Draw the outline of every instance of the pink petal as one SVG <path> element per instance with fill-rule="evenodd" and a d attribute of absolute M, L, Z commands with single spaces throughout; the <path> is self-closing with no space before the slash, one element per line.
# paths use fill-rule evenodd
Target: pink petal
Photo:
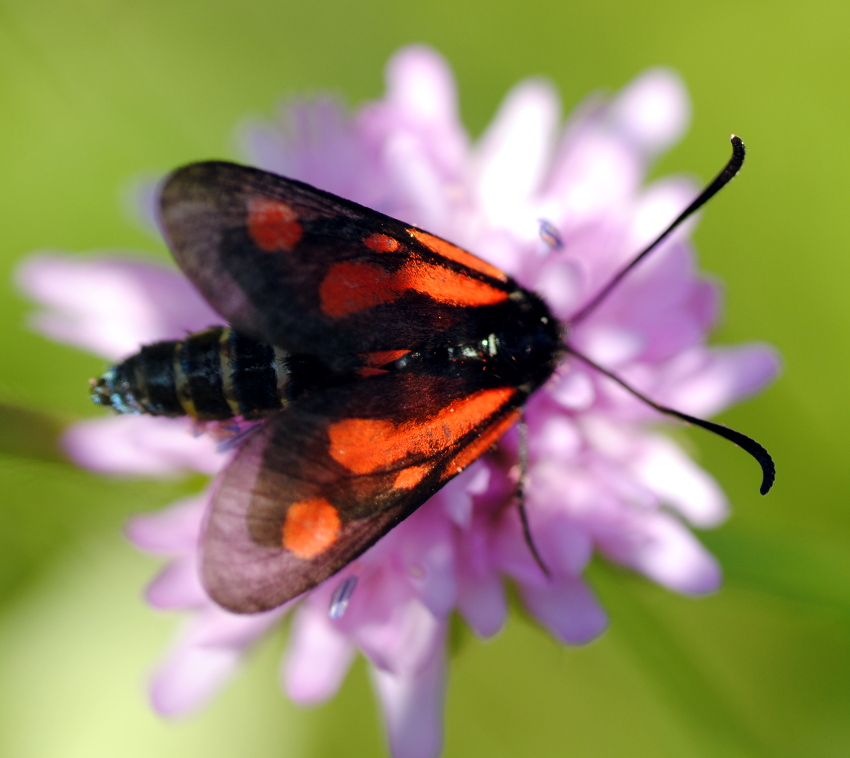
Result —
<path fill-rule="evenodd" d="M 494 120 L 480 140 L 475 158 L 477 194 L 482 209 L 492 224 L 519 229 L 527 228 L 527 235 L 536 234 L 537 227 L 528 204 L 541 186 L 547 170 L 560 108 L 558 97 L 552 85 L 542 81 L 529 81 L 514 88 L 504 100 Z"/>
<path fill-rule="evenodd" d="M 443 713 L 446 679 L 445 642 L 445 626 L 431 648 L 432 653 L 418 669 L 400 672 L 392 672 L 378 668 L 371 668 L 370 673 L 382 706 L 390 744 L 390 752 L 393 758 L 437 758 L 442 751 L 443 737 Z"/>
<path fill-rule="evenodd" d="M 718 525 L 727 517 L 728 504 L 722 491 L 713 479 L 708 475 L 667 438 L 647 436 L 639 455 L 631 464 L 632 469 L 643 483 L 657 493 L 662 502 L 672 505 L 694 525 L 705 528 Z"/>
<path fill-rule="evenodd" d="M 466 622 L 477 636 L 484 638 L 493 636 L 502 629 L 507 619 L 508 605 L 503 583 L 497 574 L 491 570 L 489 573 L 478 576 L 472 576 L 465 572 L 459 573 L 458 609 Z"/>
<path fill-rule="evenodd" d="M 581 279 L 579 268 L 574 262 L 549 256 L 545 262 L 539 276 L 534 284 L 535 291 L 542 296 L 555 313 L 569 315 L 576 309 L 578 299 L 580 295 Z"/>
<path fill-rule="evenodd" d="M 209 603 L 209 599 L 201 584 L 197 564 L 197 557 L 193 554 L 170 561 L 149 584 L 145 593 L 146 600 L 153 607 L 160 610 L 173 610 L 198 609 Z"/>
<path fill-rule="evenodd" d="M 451 199 L 444 191 L 445 179 L 431 153 L 432 145 L 419 139 L 419 135 L 403 133 L 387 141 L 382 152 L 390 182 L 404 200 L 405 209 L 415 208 L 415 214 L 408 210 L 403 212 L 404 220 L 437 234 L 451 236 L 451 213 L 453 206 Z M 460 245 L 464 240 L 455 240 Z"/>
<path fill-rule="evenodd" d="M 160 715 L 168 717 L 184 716 L 198 710 L 214 697 L 230 680 L 241 667 L 241 651 L 223 648 L 193 648 L 179 649 L 153 673 L 150 688 L 151 705 Z"/>
<path fill-rule="evenodd" d="M 405 578 L 417 596 L 436 617 L 447 617 L 456 603 L 456 567 L 454 561 L 452 525 L 441 509 L 430 504 L 421 508 L 393 531 L 402 533 L 393 536 L 399 556 L 403 560 Z"/>
<path fill-rule="evenodd" d="M 586 371 L 575 370 L 570 366 L 561 371 L 550 384 L 552 398 L 567 409 L 577 411 L 587 410 L 595 401 L 595 388 Z"/>
<path fill-rule="evenodd" d="M 211 606 L 207 610 L 195 617 L 182 633 L 171 653 L 154 673 L 151 682 L 151 698 L 153 707 L 163 716 L 179 716 L 195 711 L 216 695 L 240 668 L 244 649 L 281 618 L 281 612 L 251 616 L 236 616 Z"/>
<path fill-rule="evenodd" d="M 536 403 L 527 409 L 527 420 L 529 424 L 529 449 L 536 460 L 545 458 L 562 461 L 574 459 L 580 452 L 584 443 L 580 430 L 573 419 L 562 413 L 554 412 L 543 403 Z M 581 380 L 574 382 L 568 379 L 573 388 L 582 390 L 590 383 Z M 571 399 L 577 399 L 576 393 Z"/>
<path fill-rule="evenodd" d="M 721 573 L 717 561 L 686 528 L 668 514 L 658 512 L 654 514 L 644 513 L 634 519 L 629 530 L 622 528 L 618 539 L 600 540 L 600 547 L 609 558 L 644 574 L 658 583 L 680 593 L 694 596 L 707 594 L 717 590 L 721 582 Z"/>
<path fill-rule="evenodd" d="M 125 527 L 125 533 L 129 540 L 139 549 L 149 553 L 169 555 L 185 551 L 191 551 L 196 548 L 200 533 L 201 525 L 208 496 L 202 495 L 182 499 L 159 511 L 135 516 L 129 519 Z"/>
<path fill-rule="evenodd" d="M 323 95 L 311 100 L 293 99 L 281 109 L 280 124 L 250 123 L 243 128 L 240 140 L 252 162 L 276 173 L 304 181 L 341 196 L 374 207 L 378 195 L 374 194 L 371 178 L 373 173 L 368 154 L 362 149 L 352 117 L 337 98 Z"/>
<path fill-rule="evenodd" d="M 190 644 L 203 648 L 222 647 L 243 649 L 252 644 L 272 626 L 280 622 L 293 605 L 288 604 L 266 612 L 253 614 L 234 614 L 210 602 L 199 616 L 185 639 Z"/>
<path fill-rule="evenodd" d="M 340 622 L 340 627 L 348 630 L 352 638 L 376 667 L 395 672 L 399 672 L 418 667 L 422 661 L 430 656 L 434 638 L 445 622 L 433 615 L 422 602 L 410 594 L 410 588 L 403 582 L 390 575 L 388 569 L 383 569 L 381 580 L 363 581 L 358 584 L 351 606 Z"/>
<path fill-rule="evenodd" d="M 652 183 L 649 187 L 645 188 L 633 204 L 632 217 L 627 229 L 629 237 L 627 247 L 623 252 L 624 262 L 628 261 L 638 252 L 657 237 L 699 193 L 699 187 L 691 180 L 679 177 L 668 177 Z M 668 240 L 674 240 L 680 244 L 687 244 L 688 231 L 692 230 L 697 220 L 692 217 L 674 231 Z M 665 257 L 659 252 L 641 263 L 635 274 L 640 271 L 643 278 L 645 272 L 661 265 L 660 260 Z M 677 294 L 676 282 L 686 283 L 687 280 L 672 278 L 669 287 L 673 296 Z M 693 265 L 688 259 L 688 271 L 690 280 L 694 278 Z M 634 277 L 630 277 L 629 283 L 634 282 Z"/>
<path fill-rule="evenodd" d="M 217 453 L 215 440 L 209 435 L 193 436 L 187 423 L 179 420 L 146 416 L 124 415 L 79 422 L 70 427 L 64 435 L 63 445 L 70 458 L 79 465 L 102 473 L 130 475 L 170 476 L 190 470 L 214 475 L 225 460 Z"/>
<path fill-rule="evenodd" d="M 583 644 L 597 637 L 607 628 L 608 620 L 606 614 L 584 582 L 577 578 L 561 576 L 546 580 L 540 580 L 535 583 L 523 583 L 520 588 L 524 603 L 532 615 L 557 638 L 566 644 Z"/>
<path fill-rule="evenodd" d="M 594 262 L 593 254 L 603 251 L 607 243 L 598 224 L 618 221 L 632 195 L 637 189 L 642 178 L 643 164 L 636 154 L 593 120 L 584 126 L 578 133 L 568 132 L 551 167 L 545 197 L 556 199 L 563 211 L 561 220 L 567 232 L 584 231 L 590 244 L 585 250 L 572 238 L 567 250 L 571 252 L 570 258 L 583 261 L 589 264 Z"/>
<path fill-rule="evenodd" d="M 709 416 L 761 390 L 775 378 L 781 367 L 779 356 L 771 347 L 759 344 L 751 344 L 720 348 L 711 348 L 683 353 L 665 367 L 658 395 L 667 404 L 695 415 Z"/>
<path fill-rule="evenodd" d="M 293 700 L 303 705 L 310 705 L 325 701 L 336 694 L 353 661 L 354 650 L 348 637 L 337 629 L 328 617 L 327 603 L 308 602 L 301 605 L 296 615 L 289 640 L 289 646 L 282 672 L 283 687 Z"/>
<path fill-rule="evenodd" d="M 412 45 L 402 49 L 391 58 L 386 69 L 387 90 L 386 98 L 412 122 L 435 125 L 440 128 L 457 123 L 456 92 L 453 75 L 444 58 L 427 46 Z"/>
<path fill-rule="evenodd" d="M 463 529 L 468 529 L 472 521 L 474 513 L 474 498 L 487 492 L 491 482 L 491 469 L 482 462 L 471 466 L 459 475 L 440 491 L 434 497 L 454 524 Z"/>
<path fill-rule="evenodd" d="M 648 153 L 655 153 L 677 142 L 688 126 L 690 118 L 690 105 L 686 89 L 680 77 L 670 69 L 657 68 L 648 70 L 630 83 L 617 97 L 612 108 L 612 116 L 637 147 Z"/>
<path fill-rule="evenodd" d="M 86 258 L 44 253 L 29 257 L 18 270 L 18 286 L 49 309 L 33 318 L 34 327 L 51 337 L 101 354 L 114 360 L 135 352 L 141 344 L 178 338 L 190 331 L 197 331 L 223 321 L 200 297 L 189 282 L 175 271 L 144 262 L 117 258 Z"/>

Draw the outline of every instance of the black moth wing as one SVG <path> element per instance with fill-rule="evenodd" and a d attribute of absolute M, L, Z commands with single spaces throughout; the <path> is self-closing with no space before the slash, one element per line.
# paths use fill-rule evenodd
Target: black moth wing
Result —
<path fill-rule="evenodd" d="M 450 327 L 463 336 L 481 308 L 503 302 L 520 288 L 507 275 L 460 248 L 387 216 L 305 184 L 245 166 L 224 162 L 205 162 L 178 169 L 164 183 L 161 199 L 161 225 L 176 261 L 210 304 L 238 331 L 293 352 L 321 355 L 332 369 L 341 371 L 351 367 L 340 365 L 354 355 L 377 351 L 400 350 L 422 345 Z"/>
<path fill-rule="evenodd" d="M 389 373 L 338 387 L 317 391 L 292 403 L 246 440 L 217 482 L 202 542 L 202 580 L 210 596 L 223 607 L 238 613 L 260 612 L 279 606 L 339 571 L 426 501 L 435 492 L 493 444 L 515 420 L 527 394 L 510 387 L 477 388 L 465 378 Z"/>
<path fill-rule="evenodd" d="M 305 184 L 234 164 L 210 161 L 177 170 L 162 187 L 161 223 L 176 261 L 210 304 L 238 331 L 288 351 L 292 361 L 306 355 L 318 357 L 327 375 L 289 398 L 288 404 L 245 441 L 217 482 L 202 539 L 202 579 L 212 599 L 235 612 L 257 612 L 273 608 L 310 589 L 348 564 L 496 442 L 518 417 L 518 408 L 551 374 L 563 354 L 562 329 L 541 299 L 483 260 L 433 235 Z"/>

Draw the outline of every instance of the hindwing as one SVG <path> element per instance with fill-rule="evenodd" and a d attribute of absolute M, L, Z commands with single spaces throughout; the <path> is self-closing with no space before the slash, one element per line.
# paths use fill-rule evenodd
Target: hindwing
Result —
<path fill-rule="evenodd" d="M 395 372 L 358 381 L 349 387 L 318 391 L 292 404 L 247 439 L 217 483 L 202 543 L 202 577 L 207 590 L 218 603 L 235 612 L 254 612 L 273 608 L 306 591 L 344 567 L 418 507 L 493 444 L 516 419 L 525 395 L 511 387 L 473 388 L 463 380 Z"/>

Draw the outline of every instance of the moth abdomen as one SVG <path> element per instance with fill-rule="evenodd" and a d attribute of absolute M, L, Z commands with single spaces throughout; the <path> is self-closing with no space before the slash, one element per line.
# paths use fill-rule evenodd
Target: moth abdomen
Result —
<path fill-rule="evenodd" d="M 288 356 L 276 347 L 254 340 L 228 327 L 215 327 L 189 336 L 182 340 L 164 341 L 143 347 L 139 352 L 107 370 L 101 378 L 92 382 L 92 397 L 95 402 L 120 412 L 172 417 L 189 416 L 202 420 L 225 420 L 235 417 L 258 418 L 280 409 L 290 398 Z"/>

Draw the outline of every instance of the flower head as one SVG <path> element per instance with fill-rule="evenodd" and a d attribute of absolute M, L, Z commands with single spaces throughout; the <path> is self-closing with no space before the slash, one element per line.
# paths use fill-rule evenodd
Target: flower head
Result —
<path fill-rule="evenodd" d="M 207 494 L 130 521 L 127 536 L 141 549 L 169 559 L 146 593 L 151 606 L 192 612 L 192 620 L 153 677 L 152 704 L 162 714 L 180 714 L 199 707 L 231 677 L 249 645 L 289 613 L 295 616 L 281 680 L 292 699 L 311 704 L 333 696 L 358 650 L 368 659 L 396 758 L 440 753 L 448 618 L 456 610 L 482 638 L 496 633 L 507 619 L 506 580 L 514 582 L 528 611 L 559 640 L 573 644 L 587 642 L 605 630 L 607 616 L 581 575 L 594 552 L 678 592 L 696 595 L 716 590 L 720 569 L 688 527 L 711 527 L 725 518 L 726 502 L 716 483 L 654 426 L 663 418 L 583 363 L 568 360 L 527 405 L 528 461 L 525 499 L 532 536 L 552 576 L 543 575 L 526 542 L 516 507 L 517 441 L 514 431 L 342 573 L 281 608 L 251 616 L 232 615 L 209 600 L 199 580 L 197 556 Z M 564 323 L 693 198 L 694 186 L 679 177 L 641 186 L 653 157 L 680 136 L 689 117 L 681 82 L 667 70 L 648 71 L 612 100 L 590 101 L 561 129 L 557 96 L 544 81 L 527 81 L 511 91 L 485 134 L 473 143 L 458 122 L 454 84 L 444 61 L 425 48 L 405 48 L 390 61 L 386 96 L 350 115 L 333 100 L 289 103 L 278 124 L 251 127 L 243 135 L 253 162 L 410 222 L 476 252 L 543 296 Z M 717 286 L 696 273 L 691 246 L 681 229 L 568 335 L 570 344 L 658 401 L 693 414 L 708 415 L 763 387 L 777 371 L 776 357 L 765 347 L 709 348 L 704 341 L 720 310 Z M 151 341 L 174 338 L 221 321 L 179 275 L 148 264 L 115 259 L 76 259 L 45 255 L 32 257 L 20 270 L 21 286 L 50 309 L 35 322 L 45 333 L 116 359 Z M 119 416 L 78 423 L 67 433 L 67 449 L 78 462 L 95 470 L 165 475 L 187 468 L 215 474 L 227 460 L 209 435 L 191 436 L 184 421 Z"/>

